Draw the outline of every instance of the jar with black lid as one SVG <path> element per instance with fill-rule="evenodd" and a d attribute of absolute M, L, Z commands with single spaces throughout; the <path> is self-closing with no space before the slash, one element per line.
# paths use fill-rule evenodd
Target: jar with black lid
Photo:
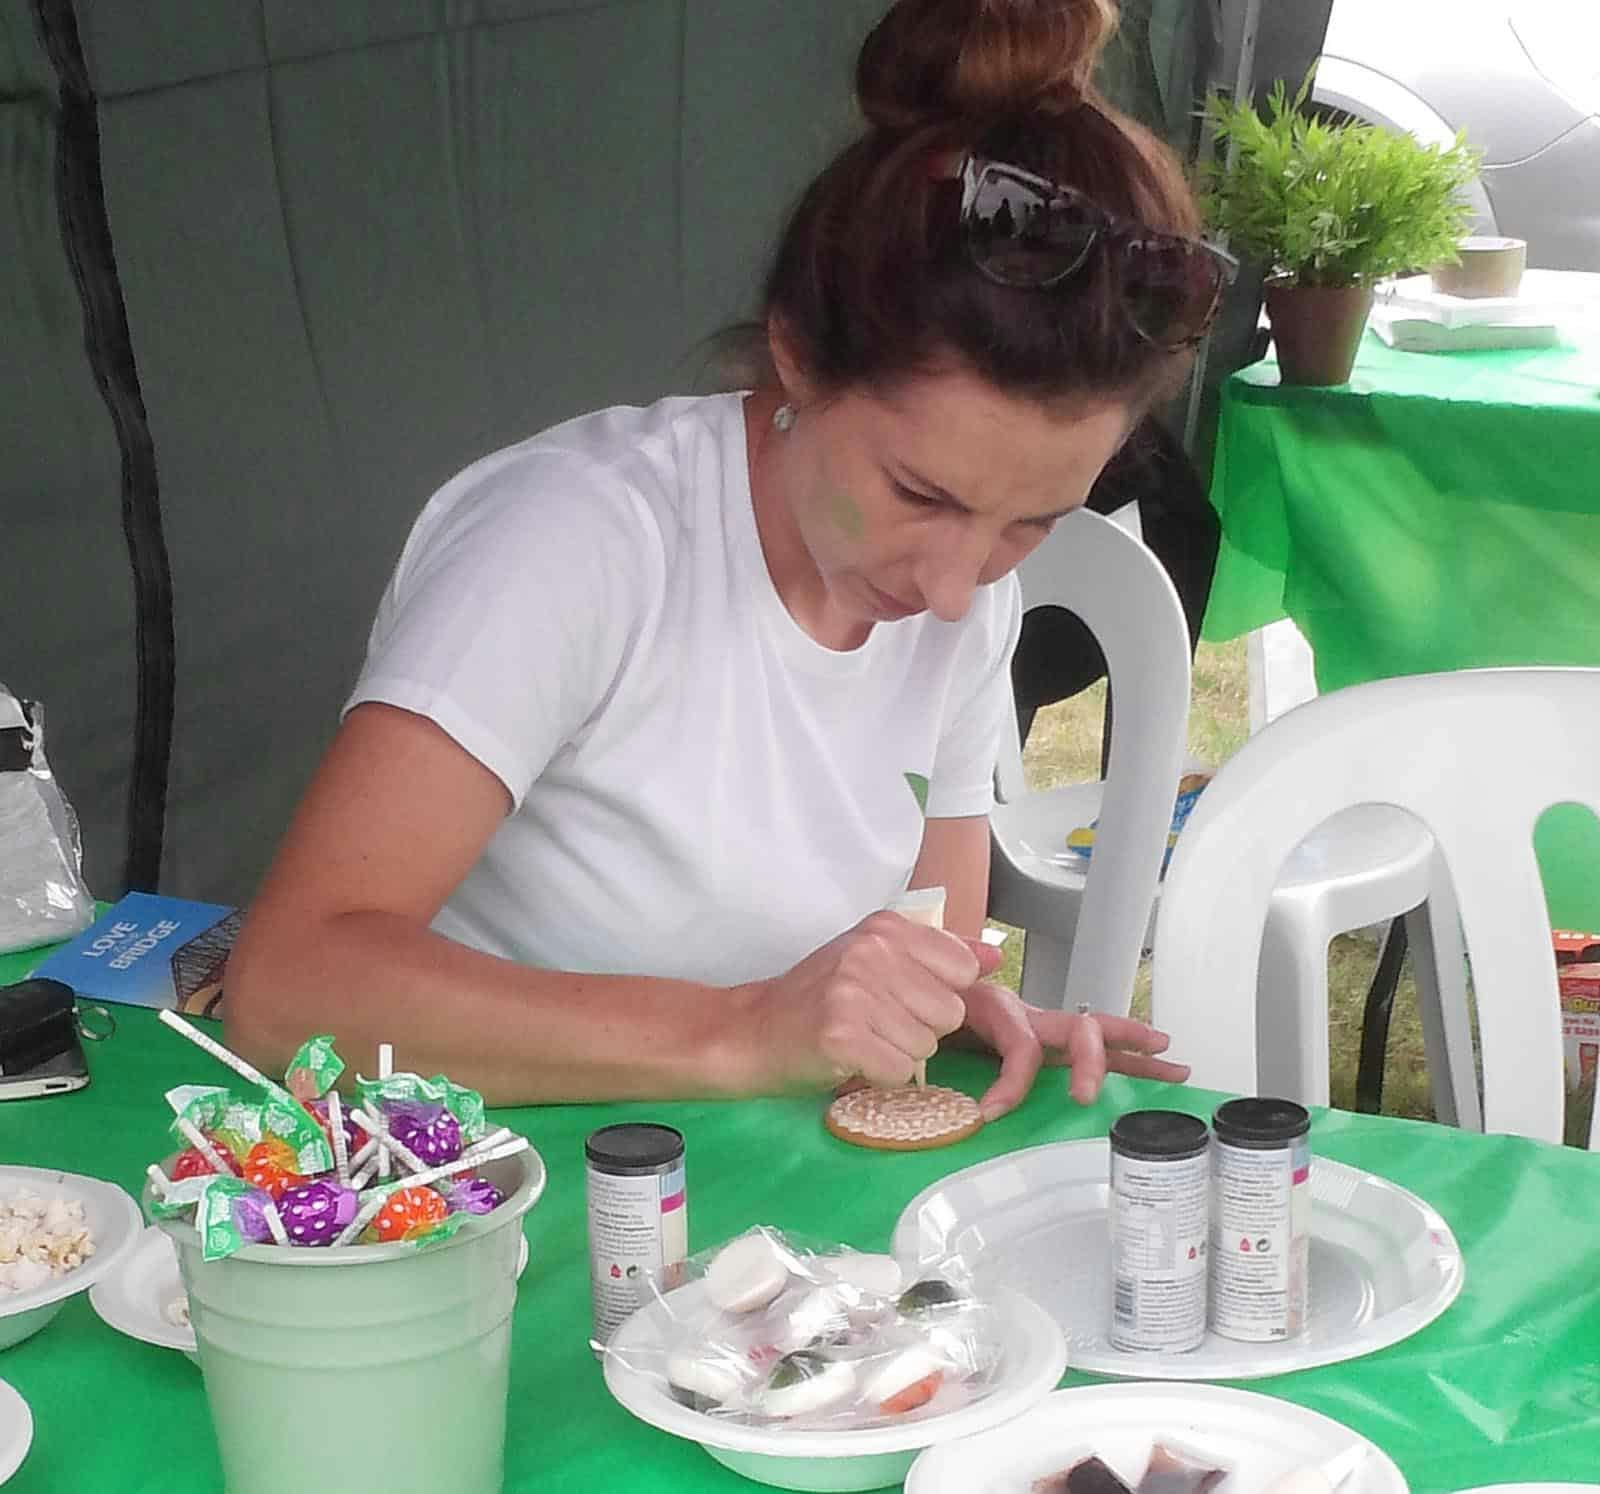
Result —
<path fill-rule="evenodd" d="M 654 1123 L 624 1123 L 599 1128 L 586 1140 L 587 1205 L 593 1341 L 603 1345 L 620 1323 L 648 1298 L 647 1286 L 652 1276 L 670 1287 L 672 1271 L 687 1256 L 687 1211 L 684 1137 L 675 1129 Z"/>
<path fill-rule="evenodd" d="M 1111 1345 L 1124 1350 L 1180 1352 L 1195 1349 L 1204 1340 L 1207 1318 L 1207 1218 L 1209 1198 L 1209 1138 L 1205 1121 L 1184 1113 L 1162 1110 L 1127 1112 L 1112 1125 L 1110 1136 L 1110 1214 L 1112 1281 Z"/>
<path fill-rule="evenodd" d="M 1281 1341 L 1304 1332 L 1308 1308 L 1310 1197 L 1309 1114 L 1303 1106 L 1286 1099 L 1246 1098 L 1224 1102 L 1213 1115 L 1211 1328 L 1222 1337 L 1249 1342 Z"/>

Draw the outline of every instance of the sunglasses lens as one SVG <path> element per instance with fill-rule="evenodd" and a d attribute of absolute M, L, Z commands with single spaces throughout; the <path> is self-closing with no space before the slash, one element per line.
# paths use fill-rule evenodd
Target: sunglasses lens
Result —
<path fill-rule="evenodd" d="M 1103 225 L 1103 219 L 1070 197 L 1049 193 L 1023 175 L 991 167 L 981 175 L 965 215 L 968 244 L 974 262 L 988 277 L 1003 284 L 1039 288 L 1059 281 L 1081 266 Z"/>
<path fill-rule="evenodd" d="M 1176 239 L 1150 238 L 1129 241 L 1125 246 L 1123 298 L 1128 317 L 1141 336 L 1155 344 L 1177 347 L 1202 337 L 1217 309 L 1226 280 L 1223 262 L 1205 246 Z"/>

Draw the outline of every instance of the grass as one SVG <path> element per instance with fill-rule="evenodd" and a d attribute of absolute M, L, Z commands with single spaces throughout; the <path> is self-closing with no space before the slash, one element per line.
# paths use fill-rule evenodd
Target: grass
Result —
<path fill-rule="evenodd" d="M 1240 641 L 1218 646 L 1202 644 L 1195 660 L 1188 742 L 1190 753 L 1204 766 L 1217 767 L 1243 743 L 1248 733 L 1248 693 L 1244 643 Z M 1040 711 L 1023 754 L 1029 785 L 1038 788 L 1097 778 L 1105 697 L 1104 682 L 1071 699 Z M 1364 1005 L 1378 957 L 1377 941 L 1363 932 L 1337 937 L 1329 953 L 1330 1091 L 1334 1106 L 1354 1109 L 1356 1072 Z M 1388 1045 L 1383 1090 L 1383 1113 L 1423 1119 L 1434 1118 L 1409 961 L 1395 1000 Z M 1014 989 L 1019 978 L 1024 935 L 1015 930 L 1005 946 L 1005 961 L 997 978 Z M 1149 1016 L 1149 960 L 1142 961 L 1134 995 L 1134 1014 Z"/>

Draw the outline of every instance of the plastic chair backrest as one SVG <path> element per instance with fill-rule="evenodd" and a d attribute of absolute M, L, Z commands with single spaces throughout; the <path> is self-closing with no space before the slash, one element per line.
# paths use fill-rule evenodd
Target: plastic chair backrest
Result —
<path fill-rule="evenodd" d="M 1018 567 L 1024 609 L 1049 604 L 1076 612 L 1102 646 L 1114 692 L 1115 716 L 1098 827 L 1073 941 L 1065 999 L 1070 1011 L 1083 1001 L 1103 1007 L 1107 994 L 1131 991 L 1159 879 L 1184 752 L 1190 691 L 1189 636 L 1181 602 L 1170 578 L 1152 552 L 1117 523 L 1083 508 L 1059 521 L 1044 542 Z M 1027 793 L 1016 730 L 1007 733 L 996 773 L 996 797 L 1014 803 Z"/>
<path fill-rule="evenodd" d="M 1307 833 L 1352 804 L 1383 803 L 1412 812 L 1432 830 L 1454 885 L 1472 966 L 1482 1055 L 1485 1130 L 1560 1142 L 1563 1130 L 1562 1035 L 1550 925 L 1532 839 L 1536 820 L 1551 804 L 1577 802 L 1600 814 L 1600 669 L 1477 669 L 1397 678 L 1347 688 L 1312 700 L 1268 724 L 1230 759 L 1202 795 L 1181 835 L 1163 889 L 1154 959 L 1153 1020 L 1172 1035 L 1171 1053 L 1192 1066 L 1192 1083 L 1239 1093 L 1256 1092 L 1256 1011 L 1258 963 L 1269 900 L 1283 860 Z"/>

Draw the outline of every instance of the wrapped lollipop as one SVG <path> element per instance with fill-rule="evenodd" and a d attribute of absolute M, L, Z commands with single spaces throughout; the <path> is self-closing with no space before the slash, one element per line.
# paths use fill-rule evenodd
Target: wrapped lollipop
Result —
<path fill-rule="evenodd" d="M 277 1202 L 290 1245 L 313 1246 L 329 1246 L 355 1217 L 359 1209 L 359 1197 L 355 1191 L 328 1178 L 318 1178 L 286 1189 Z"/>
<path fill-rule="evenodd" d="M 253 1105 L 240 1108 L 252 1113 L 261 1133 L 274 1135 L 288 1142 L 295 1149 L 297 1170 L 304 1176 L 330 1169 L 334 1164 L 331 1147 L 313 1118 L 293 1094 L 171 1010 L 160 1010 L 159 1020 L 211 1055 L 260 1091 L 259 1110 Z M 181 1116 L 183 1107 L 174 1102 L 174 1108 Z"/>
<path fill-rule="evenodd" d="M 241 1174 L 246 1182 L 270 1195 L 275 1200 L 281 1200 L 286 1190 L 299 1186 L 306 1181 L 305 1176 L 296 1170 L 296 1157 L 291 1147 L 281 1139 L 269 1136 L 252 1147 L 245 1159 Z"/>
<path fill-rule="evenodd" d="M 463 1150 L 463 1139 L 458 1119 L 441 1103 L 393 1100 L 383 1104 L 390 1138 L 404 1146 L 427 1166 L 432 1167 L 456 1160 Z"/>
<path fill-rule="evenodd" d="M 442 1075 L 424 1078 L 414 1073 L 400 1072 L 372 1081 L 357 1076 L 356 1089 L 364 1109 L 371 1113 L 386 1116 L 393 1110 L 421 1119 L 424 1125 L 437 1118 L 440 1111 L 447 1112 L 454 1119 L 462 1144 L 476 1142 L 486 1133 L 484 1101 L 478 1092 L 455 1084 Z"/>
<path fill-rule="evenodd" d="M 313 1036 L 299 1049 L 286 1068 L 284 1086 L 297 1101 L 306 1106 L 330 1091 L 346 1067 L 334 1050 L 332 1035 Z"/>
<path fill-rule="evenodd" d="M 196 1204 L 195 1222 L 205 1260 L 217 1260 L 230 1255 L 247 1245 L 264 1243 L 275 1238 L 282 1230 L 272 1228 L 278 1222 L 271 1197 L 238 1178 L 215 1176 L 206 1180 Z"/>
<path fill-rule="evenodd" d="M 486 1214 L 500 1206 L 504 1199 L 502 1192 L 486 1179 L 469 1174 L 441 1180 L 437 1187 L 451 1213 Z"/>
<path fill-rule="evenodd" d="M 489 1214 L 504 1202 L 503 1193 L 475 1169 L 526 1149 L 528 1142 L 504 1129 L 489 1134 L 481 1096 L 444 1078 L 388 1073 L 389 1062 L 380 1054 L 383 1079 L 357 1082 L 360 1101 L 346 1105 L 334 1086 L 344 1067 L 327 1036 L 309 1039 L 286 1069 L 284 1086 L 275 1083 L 179 1018 L 169 1024 L 257 1086 L 246 1099 L 217 1085 L 185 1085 L 168 1092 L 176 1133 L 188 1144 L 173 1164 L 171 1176 L 152 1166 L 152 1213 L 161 1218 L 192 1211 L 208 1260 L 254 1244 L 300 1247 L 347 1246 L 355 1242 L 425 1244 L 447 1238 L 473 1217 Z M 366 1187 L 380 1151 L 391 1156 L 401 1175 L 376 1187 Z"/>

